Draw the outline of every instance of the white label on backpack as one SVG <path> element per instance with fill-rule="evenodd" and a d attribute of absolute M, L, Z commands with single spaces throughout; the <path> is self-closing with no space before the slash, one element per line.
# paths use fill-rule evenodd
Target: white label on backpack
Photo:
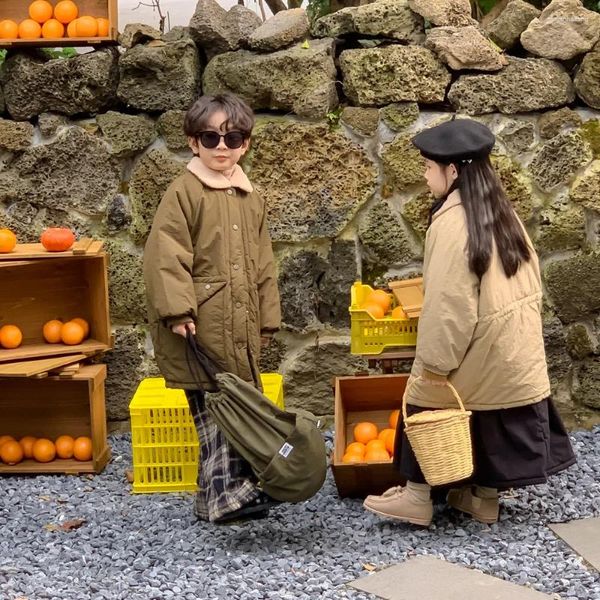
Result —
<path fill-rule="evenodd" d="M 285 458 L 287 458 L 294 448 L 294 446 L 286 442 L 282 446 L 279 450 L 279 454 L 283 456 Z"/>

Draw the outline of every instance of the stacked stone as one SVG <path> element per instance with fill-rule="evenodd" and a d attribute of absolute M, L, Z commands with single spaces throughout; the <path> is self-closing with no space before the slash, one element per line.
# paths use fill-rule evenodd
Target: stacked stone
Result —
<path fill-rule="evenodd" d="M 177 27 L 165 35 L 146 25 L 128 25 L 120 38 L 121 49 L 104 49 L 71 58 L 50 60 L 45 55 L 10 53 L 0 77 L 0 223 L 14 229 L 22 242 L 34 240 L 47 224 L 65 224 L 82 234 L 104 239 L 111 255 L 111 310 L 116 329 L 116 346 L 110 359 L 107 401 L 111 420 L 127 419 L 127 404 L 140 378 L 156 372 L 147 331 L 141 257 L 154 212 L 168 184 L 182 171 L 190 155 L 182 129 L 184 111 L 200 93 L 233 92 L 245 98 L 260 115 L 245 168 L 266 197 L 278 263 L 285 326 L 263 358 L 263 368 L 284 372 L 288 404 L 305 406 L 319 415 L 332 415 L 331 377 L 366 368 L 362 359 L 349 355 L 349 290 L 355 279 L 379 283 L 420 272 L 429 199 L 422 177 L 422 160 L 409 141 L 418 130 L 449 118 L 454 111 L 479 119 L 490 126 L 499 139 L 492 157 L 508 195 L 529 230 L 542 259 L 546 298 L 544 326 L 554 393 L 570 423 L 589 423 L 600 415 L 600 313 L 600 15 L 585 9 L 579 0 L 555 0 L 542 12 L 523 0 L 511 0 L 502 12 L 480 23 L 471 18 L 470 0 L 362 0 L 311 23 L 302 9 L 287 10 L 262 23 L 255 13 L 239 5 L 227 11 L 213 0 L 200 0 L 188 28 Z"/>

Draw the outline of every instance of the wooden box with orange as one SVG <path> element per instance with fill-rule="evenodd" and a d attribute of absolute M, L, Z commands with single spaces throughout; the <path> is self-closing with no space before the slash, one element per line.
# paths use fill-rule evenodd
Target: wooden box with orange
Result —
<path fill-rule="evenodd" d="M 340 497 L 364 497 L 369 494 L 380 494 L 390 487 L 404 483 L 400 475 L 392 464 L 395 430 L 395 426 L 400 415 L 402 398 L 409 376 L 404 374 L 353 376 L 335 378 L 335 437 L 332 461 L 332 470 Z"/>
<path fill-rule="evenodd" d="M 31 378 L 0 378 L 0 415 L 0 474 L 69 473 L 99 473 L 110 459 L 110 449 L 107 442 L 106 418 L 104 396 L 104 384 L 106 377 L 106 365 L 86 365 L 68 379 L 54 376 L 39 379 Z"/>
<path fill-rule="evenodd" d="M 118 37 L 117 21 L 118 15 L 118 0 L 1 0 L 0 5 L 0 48 L 27 46 L 39 47 L 78 46 L 98 45 L 116 42 Z"/>
<path fill-rule="evenodd" d="M 112 340 L 109 315 L 108 296 L 107 255 L 101 251 L 77 255 L 35 259 L 20 259 L 17 250 L 10 260 L 6 255 L 0 255 L 0 363 L 73 355 L 90 356 L 110 349 Z M 23 253 L 22 256 L 35 256 L 35 253 Z M 16 248 L 27 248 L 27 244 Z"/>

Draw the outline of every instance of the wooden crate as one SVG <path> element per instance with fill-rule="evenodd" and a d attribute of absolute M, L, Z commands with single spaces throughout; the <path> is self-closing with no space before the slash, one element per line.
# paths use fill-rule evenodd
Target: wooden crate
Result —
<path fill-rule="evenodd" d="M 73 354 L 89 355 L 108 350 L 111 345 L 111 337 L 108 302 L 107 256 L 103 253 L 66 258 L 14 261 L 0 261 L 0 325 L 13 324 L 19 327 L 24 335 L 21 347 L 12 350 L 0 348 L 0 362 L 15 361 Z M 80 316 L 87 320 L 90 326 L 89 338 L 81 344 L 70 346 L 62 344 L 46 344 L 42 334 L 43 324 L 53 318 L 65 321 Z"/>
<path fill-rule="evenodd" d="M 74 0 L 79 9 L 79 16 L 88 16 L 106 18 L 109 22 L 109 35 L 105 37 L 85 38 L 72 38 L 68 37 L 30 40 L 14 39 L 0 39 L 0 48 L 35 47 L 61 47 L 92 46 L 110 43 L 116 43 L 118 36 L 118 0 Z M 0 20 L 11 19 L 18 23 L 25 19 L 29 18 L 28 9 L 31 0 L 0 0 Z M 54 7 L 60 0 L 48 0 Z"/>
<path fill-rule="evenodd" d="M 381 429 L 389 427 L 388 422 L 390 411 L 401 408 L 402 398 L 409 375 L 400 374 L 390 375 L 336 377 L 335 388 L 335 437 L 332 461 L 332 470 L 340 497 L 364 497 L 369 494 L 380 494 L 390 487 L 405 483 L 391 462 L 346 464 L 341 461 L 347 445 L 353 441 L 353 427 L 361 421 L 369 421 L 374 423 Z"/>
<path fill-rule="evenodd" d="M 99 473 L 110 460 L 110 449 L 107 442 L 104 384 L 106 377 L 106 365 L 89 365 L 82 368 L 70 378 L 48 377 L 43 379 L 17 378 L 0 379 L 0 415 L 0 435 L 10 435 L 17 439 L 27 435 L 55 440 L 59 435 L 86 436 L 92 438 L 93 458 L 89 461 L 78 461 L 74 459 L 56 459 L 48 463 L 39 463 L 33 460 L 25 460 L 18 464 L 11 466 L 0 463 L 0 474 L 65 473 Z"/>

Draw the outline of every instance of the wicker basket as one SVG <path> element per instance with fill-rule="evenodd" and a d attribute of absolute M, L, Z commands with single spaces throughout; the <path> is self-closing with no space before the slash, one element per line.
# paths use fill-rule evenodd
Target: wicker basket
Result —
<path fill-rule="evenodd" d="M 470 420 L 471 412 L 466 410 L 455 388 L 448 381 L 447 384 L 461 409 L 428 410 L 407 417 L 406 410 L 407 395 L 414 382 L 407 389 L 403 399 L 402 408 L 406 434 L 424 476 L 428 484 L 434 486 L 444 485 L 463 480 L 471 476 L 473 472 L 473 459 L 470 429 Z"/>

